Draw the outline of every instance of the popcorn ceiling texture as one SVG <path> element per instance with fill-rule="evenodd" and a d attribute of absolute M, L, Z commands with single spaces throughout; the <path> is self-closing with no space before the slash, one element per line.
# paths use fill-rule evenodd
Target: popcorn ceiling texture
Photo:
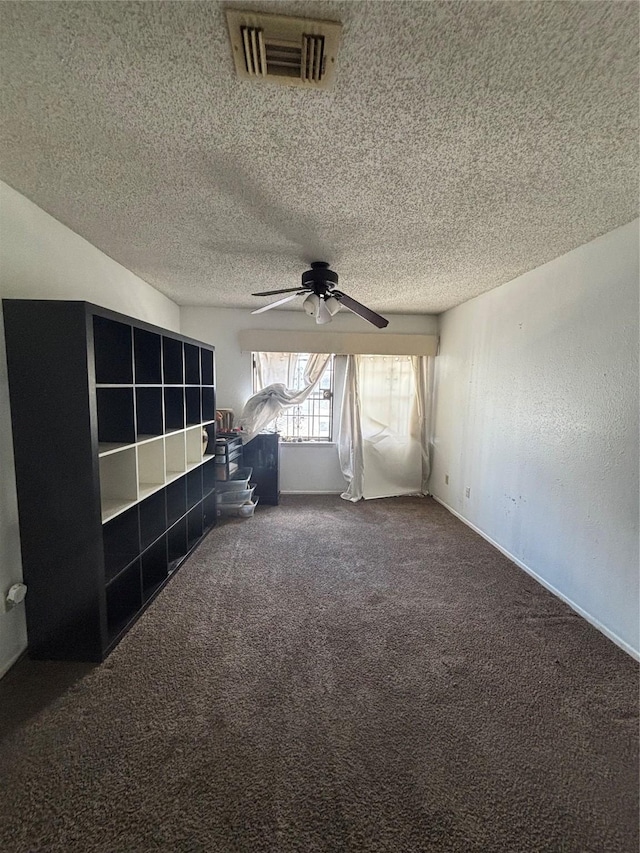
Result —
<path fill-rule="evenodd" d="M 161 3 L 1 3 L 0 178 L 180 304 L 251 307 L 265 304 L 250 291 L 296 285 L 309 260 L 330 260 L 345 291 L 379 310 L 407 313 L 437 313 L 503 283 L 637 216 L 638 176 L 638 4 L 622 2 L 309 2 L 239 3 L 241 7 L 339 20 L 344 24 L 335 88 L 325 93 L 240 81 L 235 76 L 222 4 L 209 2 Z"/>

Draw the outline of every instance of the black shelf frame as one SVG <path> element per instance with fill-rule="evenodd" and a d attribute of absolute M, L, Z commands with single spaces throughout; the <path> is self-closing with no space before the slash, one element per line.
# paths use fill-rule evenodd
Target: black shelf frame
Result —
<path fill-rule="evenodd" d="M 134 506 L 110 520 L 103 525 L 103 545 L 105 572 L 105 583 L 109 583 L 139 555 L 141 550 L 140 539 L 140 529 L 138 507 Z"/>
<path fill-rule="evenodd" d="M 120 321 L 113 316 L 96 314 L 93 324 L 93 336 L 95 351 L 95 381 L 99 384 L 133 384 L 132 329 L 129 323 Z"/>
<path fill-rule="evenodd" d="M 197 398 L 201 424 L 203 392 L 209 406 L 215 402 L 215 362 L 214 347 L 86 302 L 74 301 L 4 299 L 3 304 L 24 580 L 30 589 L 26 604 L 29 655 L 36 659 L 103 661 L 215 524 L 215 493 L 203 469 L 212 462 L 205 460 L 103 523 L 99 471 L 103 443 L 135 446 L 140 436 L 159 436 L 186 426 L 186 415 L 195 420 Z M 35 450 L 40 445 L 43 423 L 51 435 L 60 437 L 45 466 Z M 187 373 L 198 380 L 186 398 Z M 108 453 L 129 453 L 133 451 L 109 448 Z M 174 410 L 167 421 L 166 402 Z M 43 501 L 43 495 L 54 495 L 56 500 Z"/>
<path fill-rule="evenodd" d="M 198 346 L 184 342 L 184 358 L 185 380 L 185 385 L 201 386 L 200 373 L 200 351 Z"/>
<path fill-rule="evenodd" d="M 135 387 L 136 422 L 136 437 L 154 435 L 159 436 L 164 433 L 163 396 L 161 387 Z"/>
<path fill-rule="evenodd" d="M 143 551 L 164 534 L 167 528 L 166 499 L 166 486 L 146 498 L 137 505 L 139 515 L 140 547 Z"/>
<path fill-rule="evenodd" d="M 98 442 L 112 443 L 134 443 L 136 438 L 134 399 L 133 387 L 98 387 L 96 392 L 98 423 Z"/>
<path fill-rule="evenodd" d="M 187 386 L 185 390 L 186 418 L 186 425 L 188 426 L 200 424 L 202 422 L 201 389 L 198 387 Z"/>
<path fill-rule="evenodd" d="M 164 388 L 165 433 L 185 428 L 185 421 L 184 387 L 172 386 Z"/>
<path fill-rule="evenodd" d="M 184 385 L 184 368 L 183 341 L 179 340 L 174 337 L 163 334 L 162 342 L 163 360 L 163 381 L 165 385 Z"/>
<path fill-rule="evenodd" d="M 162 385 L 162 335 L 140 328 L 133 327 L 134 351 L 134 361 L 135 383 L 139 385 Z"/>

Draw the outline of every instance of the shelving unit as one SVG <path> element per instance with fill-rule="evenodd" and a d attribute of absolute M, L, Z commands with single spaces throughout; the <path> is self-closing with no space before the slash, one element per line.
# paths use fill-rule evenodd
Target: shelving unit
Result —
<path fill-rule="evenodd" d="M 24 577 L 29 590 L 26 602 L 29 649 L 34 658 L 102 661 L 215 522 L 215 348 L 84 302 L 3 300 Z M 42 432 L 51 438 L 46 455 L 42 454 Z"/>

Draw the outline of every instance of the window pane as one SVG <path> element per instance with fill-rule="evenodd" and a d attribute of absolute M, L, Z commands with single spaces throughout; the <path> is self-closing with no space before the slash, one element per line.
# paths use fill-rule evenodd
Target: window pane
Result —
<path fill-rule="evenodd" d="M 332 436 L 333 380 L 333 355 L 318 385 L 305 401 L 299 405 L 284 410 L 268 428 L 280 433 L 284 441 L 330 441 Z M 292 391 L 302 390 L 305 386 L 305 373 L 310 356 L 308 353 L 254 353 L 254 392 L 274 382 L 282 382 Z"/>

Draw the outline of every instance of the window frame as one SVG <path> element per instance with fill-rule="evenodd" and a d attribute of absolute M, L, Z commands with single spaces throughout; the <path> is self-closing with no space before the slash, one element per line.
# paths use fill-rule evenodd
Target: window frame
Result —
<path fill-rule="evenodd" d="M 336 359 L 335 354 L 331 353 L 329 362 L 321 380 L 322 383 L 328 370 L 329 373 L 329 387 L 322 389 L 318 387 L 301 406 L 305 406 L 309 400 L 321 402 L 325 400 L 329 400 L 329 411 L 327 416 L 318 413 L 306 414 L 302 417 L 312 417 L 318 421 L 328 419 L 328 433 L 326 437 L 317 435 L 312 437 L 295 436 L 291 437 L 285 436 L 285 431 L 273 427 L 282 419 L 288 420 L 288 410 L 282 413 L 268 428 L 280 434 L 282 442 L 290 446 L 300 446 L 309 447 L 316 446 L 325 447 L 335 444 L 335 377 Z M 256 359 L 257 351 L 253 351 L 251 355 L 252 375 L 252 388 L 255 395 L 259 390 L 257 382 L 257 368 Z M 309 357 L 313 353 L 297 353 L 292 352 L 288 355 L 303 355 Z M 328 392 L 329 396 L 324 395 Z M 295 409 L 300 407 L 291 407 Z"/>

